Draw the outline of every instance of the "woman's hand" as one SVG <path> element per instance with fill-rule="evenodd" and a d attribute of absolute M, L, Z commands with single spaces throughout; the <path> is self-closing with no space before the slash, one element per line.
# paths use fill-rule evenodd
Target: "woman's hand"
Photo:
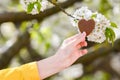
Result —
<path fill-rule="evenodd" d="M 56 52 L 57 59 L 62 60 L 59 62 L 62 62 L 62 64 L 65 68 L 70 66 L 71 65 L 80 57 L 87 53 L 87 50 L 86 49 L 80 50 L 81 47 L 87 46 L 87 42 L 85 40 L 86 34 L 84 31 L 81 35 L 80 33 L 73 36 L 65 40 L 64 41 L 57 53 Z"/>
<path fill-rule="evenodd" d="M 87 42 L 85 40 L 86 34 L 84 31 L 82 34 L 78 34 L 71 37 L 65 40 L 64 41 L 60 48 L 59 49 L 56 53 L 56 54 L 48 58 L 38 61 L 38 68 L 41 79 L 44 79 L 56 73 L 57 73 L 73 64 L 78 58 L 87 53 L 87 50 L 86 49 L 80 50 L 81 47 L 86 46 L 87 46 Z"/>

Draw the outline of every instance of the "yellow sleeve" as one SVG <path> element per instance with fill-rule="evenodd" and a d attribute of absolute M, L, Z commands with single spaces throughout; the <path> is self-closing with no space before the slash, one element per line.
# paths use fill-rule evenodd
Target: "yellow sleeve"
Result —
<path fill-rule="evenodd" d="M 0 70 L 0 80 L 40 80 L 39 74 L 36 62 L 31 62 L 33 63 L 29 63 L 19 67 L 8 69 Z"/>

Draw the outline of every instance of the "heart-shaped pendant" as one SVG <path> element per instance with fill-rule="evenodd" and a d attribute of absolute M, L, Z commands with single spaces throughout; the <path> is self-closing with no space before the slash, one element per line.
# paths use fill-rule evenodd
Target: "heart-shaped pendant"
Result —
<path fill-rule="evenodd" d="M 95 27 L 95 21 L 92 19 L 88 20 L 82 19 L 78 22 L 78 25 L 80 32 L 86 32 L 87 37 L 91 32 L 92 32 Z"/>

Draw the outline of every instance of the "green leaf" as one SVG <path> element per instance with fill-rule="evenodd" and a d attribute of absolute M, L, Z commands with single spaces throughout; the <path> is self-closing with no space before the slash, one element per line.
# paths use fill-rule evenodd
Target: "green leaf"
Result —
<path fill-rule="evenodd" d="M 25 31 L 28 25 L 27 26 L 28 22 L 24 21 L 26 22 L 22 22 L 20 26 L 20 30 L 23 31 Z"/>
<path fill-rule="evenodd" d="M 42 2 L 42 0 L 37 0 L 38 2 Z"/>
<path fill-rule="evenodd" d="M 39 30 L 40 26 L 41 25 L 37 22 L 33 24 L 35 25 L 32 27 L 36 30 Z"/>
<path fill-rule="evenodd" d="M 108 42 L 111 41 L 112 43 L 113 45 L 114 43 L 114 41 L 116 37 L 115 32 L 110 28 L 106 28 L 105 33 L 106 38 Z"/>
<path fill-rule="evenodd" d="M 92 14 L 91 18 L 93 19 L 96 18 L 97 14 Z"/>
<path fill-rule="evenodd" d="M 37 8 L 38 12 L 40 12 L 41 6 L 40 2 L 35 2 L 34 4 Z"/>
<path fill-rule="evenodd" d="M 56 0 L 52 0 L 53 3 L 56 3 L 58 1 Z"/>
<path fill-rule="evenodd" d="M 116 24 L 113 22 L 111 22 L 110 25 L 115 28 L 118 28 Z"/>
<path fill-rule="evenodd" d="M 48 51 L 51 45 L 49 42 L 46 42 L 45 45 L 46 49 L 45 47 L 45 51 Z"/>
<path fill-rule="evenodd" d="M 77 23 L 79 21 L 76 19 L 73 20 Z"/>
<path fill-rule="evenodd" d="M 27 12 L 29 13 L 33 10 L 34 6 L 34 3 L 29 3 L 27 7 Z"/>

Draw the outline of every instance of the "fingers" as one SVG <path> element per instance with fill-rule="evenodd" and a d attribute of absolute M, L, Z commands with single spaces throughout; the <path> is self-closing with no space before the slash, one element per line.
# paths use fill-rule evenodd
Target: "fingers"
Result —
<path fill-rule="evenodd" d="M 76 46 L 77 48 L 78 49 L 82 47 L 83 47 L 87 46 L 87 42 L 86 41 L 82 41 L 84 42 L 81 42 Z"/>
<path fill-rule="evenodd" d="M 79 37 L 78 39 L 76 38 L 77 39 L 72 42 L 74 46 L 75 45 L 76 46 L 77 45 L 81 42 L 85 41 L 86 33 L 84 31 Z"/>
<path fill-rule="evenodd" d="M 86 54 L 87 54 L 88 50 L 87 52 L 87 49 L 82 49 L 84 50 L 79 50 L 74 53 L 76 54 L 73 54 L 73 60 L 75 61 L 82 56 Z"/>
<path fill-rule="evenodd" d="M 78 53 L 79 57 L 84 55 L 88 52 L 87 49 L 82 49 L 84 50 L 79 50 Z"/>
<path fill-rule="evenodd" d="M 66 41 L 68 42 L 77 38 L 79 38 L 80 34 L 80 33 L 77 34 L 69 38 L 68 37 Z"/>

